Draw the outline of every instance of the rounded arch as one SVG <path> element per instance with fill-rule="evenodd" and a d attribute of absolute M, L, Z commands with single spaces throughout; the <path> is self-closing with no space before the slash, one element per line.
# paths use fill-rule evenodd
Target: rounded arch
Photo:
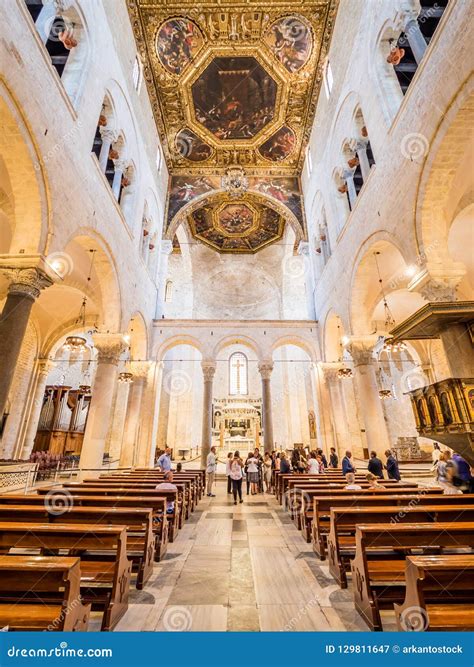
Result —
<path fill-rule="evenodd" d="M 272 357 L 276 349 L 289 345 L 297 347 L 304 351 L 312 362 L 316 362 L 318 358 L 317 350 L 313 346 L 312 342 L 297 335 L 286 335 L 279 338 L 272 343 L 271 350 Z"/>
<path fill-rule="evenodd" d="M 449 252 L 448 243 L 449 230 L 461 201 L 465 205 L 474 202 L 474 189 L 472 189 L 470 143 L 465 139 L 474 132 L 474 75 L 471 75 L 458 91 L 444 114 L 433 138 L 423 166 L 418 187 L 415 215 L 415 228 L 416 240 L 420 254 L 428 263 L 432 262 L 440 264 L 452 259 Z"/>
<path fill-rule="evenodd" d="M 127 330 L 127 334 L 130 338 L 129 347 L 130 345 L 130 358 L 133 360 L 139 360 L 143 361 L 148 359 L 148 330 L 145 319 L 140 312 L 136 311 L 131 318 Z"/>
<path fill-rule="evenodd" d="M 213 199 L 226 191 L 220 188 L 202 194 L 189 202 L 176 213 L 169 225 L 164 236 L 167 240 L 172 240 L 178 228 L 191 212 L 199 208 L 204 204 L 211 204 Z M 304 239 L 304 232 L 300 223 L 292 211 L 276 199 L 267 194 L 263 194 L 257 190 L 249 188 L 248 192 L 252 194 L 262 205 L 265 205 L 279 213 L 291 227 L 295 233 L 296 241 L 298 242 Z"/>
<path fill-rule="evenodd" d="M 407 315 L 417 308 L 412 308 L 412 300 L 419 308 L 419 301 L 423 301 L 420 295 L 411 293 L 406 290 L 410 278 L 409 267 L 404 250 L 398 240 L 390 233 L 382 231 L 372 235 L 360 246 L 354 262 L 349 293 L 350 323 L 351 333 L 357 335 L 364 335 L 375 332 L 374 313 L 377 317 L 381 313 L 376 313 L 376 307 L 383 308 L 383 294 L 387 295 L 402 291 L 406 294 L 404 307 Z"/>
<path fill-rule="evenodd" d="M 3 199 L 0 205 L 9 221 L 10 229 L 10 245 L 8 252 L 12 254 L 45 254 L 48 244 L 50 228 L 50 209 L 44 163 L 34 137 L 17 102 L 4 79 L 0 76 L 0 125 L 3 129 L 0 133 L 0 154 L 2 158 L 0 168 L 0 187 L 8 197 L 11 205 L 9 211 Z"/>
<path fill-rule="evenodd" d="M 226 336 L 219 340 L 215 346 L 212 355 L 214 359 L 217 359 L 220 353 L 227 347 L 234 345 L 241 345 L 252 350 L 260 360 L 262 357 L 262 352 L 260 347 L 255 340 L 247 336 L 239 334 L 238 336 L 232 335 Z"/>
<path fill-rule="evenodd" d="M 113 253 L 104 238 L 93 229 L 86 227 L 81 227 L 70 236 L 63 253 L 52 253 L 49 257 L 56 255 L 64 255 L 68 264 L 67 272 L 63 279 L 62 284 L 66 286 L 75 287 L 85 294 L 90 294 L 99 308 L 98 315 L 100 319 L 99 325 L 105 326 L 109 331 L 119 332 L 127 323 L 122 321 L 122 299 L 120 283 Z M 91 272 L 91 281 L 87 279 Z"/>
<path fill-rule="evenodd" d="M 160 345 L 158 346 L 156 354 L 156 360 L 159 362 L 163 361 L 166 353 L 175 347 L 182 345 L 187 345 L 194 348 L 204 357 L 204 349 L 202 343 L 196 338 L 194 336 L 182 334 L 174 336 L 166 340 Z"/>

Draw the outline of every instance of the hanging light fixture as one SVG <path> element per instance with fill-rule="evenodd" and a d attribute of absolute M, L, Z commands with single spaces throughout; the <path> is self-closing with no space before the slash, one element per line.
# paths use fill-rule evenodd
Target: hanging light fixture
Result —
<path fill-rule="evenodd" d="M 128 351 L 128 357 L 125 361 L 124 366 L 124 370 L 118 374 L 118 381 L 122 384 L 129 384 L 133 382 L 133 374 L 131 371 L 130 362 L 131 352 L 131 348 L 129 344 Z M 130 336 L 128 336 L 128 342 L 130 342 Z"/>
<path fill-rule="evenodd" d="M 338 370 L 337 377 L 340 379 L 349 379 L 353 377 L 353 372 L 351 368 L 347 366 L 344 366 Z M 340 334 L 340 326 L 338 323 L 337 327 L 338 331 L 338 335 L 340 350 L 340 355 L 339 362 L 343 362 L 343 349 L 342 340 Z"/>
<path fill-rule="evenodd" d="M 391 329 L 396 323 L 388 304 L 384 288 L 377 257 L 381 253 L 375 250 L 374 255 L 378 276 L 378 280 L 383 299 L 384 314 L 385 318 L 384 326 L 385 330 Z M 406 344 L 402 341 L 396 341 L 392 338 L 386 338 L 384 341 L 383 350 L 388 352 L 392 351 L 396 352 L 407 349 Z"/>
<path fill-rule="evenodd" d="M 67 337 L 62 348 L 68 351 L 74 351 L 78 352 L 85 349 L 87 346 L 87 340 L 85 335 L 86 323 L 86 315 L 87 297 L 84 296 L 79 312 L 78 317 L 75 322 L 75 325 L 80 325 L 80 327 L 84 332 L 84 334 L 75 334 Z M 87 282 L 91 282 L 91 274 L 96 250 L 90 250 L 91 254 L 91 262 Z"/>
<path fill-rule="evenodd" d="M 380 390 L 379 391 L 379 395 L 380 399 L 385 400 L 391 398 L 392 398 L 392 393 L 390 389 L 382 389 Z"/>

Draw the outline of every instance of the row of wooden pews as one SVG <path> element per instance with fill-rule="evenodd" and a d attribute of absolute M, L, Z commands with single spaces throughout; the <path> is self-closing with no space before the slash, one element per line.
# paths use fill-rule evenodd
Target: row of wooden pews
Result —
<path fill-rule="evenodd" d="M 196 507 L 205 490 L 205 471 L 175 473 L 174 482 L 178 491 L 155 489 L 164 480 L 163 473 L 154 469 L 137 469 L 127 473 L 102 475 L 98 478 L 38 489 L 35 493 L 24 495 L 0 495 L 0 625 L 11 630 L 87 630 L 91 611 L 102 612 L 101 630 L 108 631 L 114 628 L 127 610 L 131 580 L 138 589 L 144 588 L 153 571 L 153 563 L 159 561 L 166 553 L 168 542 L 175 540 L 179 530 Z M 14 576 L 21 571 L 25 576 Z"/>
<path fill-rule="evenodd" d="M 445 495 L 439 487 L 421 487 L 412 482 L 380 481 L 384 488 L 374 489 L 365 484 L 365 474 L 356 474 L 356 482 L 362 490 L 345 490 L 346 483 L 341 470 L 332 470 L 320 475 L 274 473 L 274 488 L 277 499 L 287 510 L 306 541 L 312 543 L 314 551 L 321 561 L 327 560 L 330 574 L 342 589 L 352 584 L 355 609 L 371 630 L 383 630 L 382 612 L 388 609 L 394 611 L 398 630 L 474 630 L 474 498 L 473 494 Z"/>

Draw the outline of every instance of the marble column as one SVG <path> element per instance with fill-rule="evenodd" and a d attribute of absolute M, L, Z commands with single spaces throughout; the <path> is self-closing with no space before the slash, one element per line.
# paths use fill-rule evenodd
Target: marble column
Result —
<path fill-rule="evenodd" d="M 367 154 L 367 141 L 354 141 L 353 147 L 357 154 L 360 164 L 363 181 L 365 182 L 369 175 L 371 169 Z"/>
<path fill-rule="evenodd" d="M 99 164 L 102 172 L 105 173 L 109 157 L 109 153 L 113 143 L 117 140 L 118 136 L 117 132 L 111 129 L 106 126 L 102 126 L 99 130 L 102 139 L 102 143 L 100 152 L 99 157 Z"/>
<path fill-rule="evenodd" d="M 109 435 L 109 456 L 111 462 L 117 462 L 114 467 L 118 467 L 122 448 L 129 393 L 130 387 L 130 383 L 126 382 L 118 382 L 117 386 L 111 431 Z"/>
<path fill-rule="evenodd" d="M 79 466 L 87 471 L 80 476 L 93 477 L 99 477 L 102 466 L 106 440 L 112 415 L 112 408 L 114 392 L 118 374 L 118 364 L 120 356 L 125 350 L 127 346 L 126 342 L 121 334 L 114 334 L 98 333 L 93 336 L 94 345 L 98 352 L 96 373 L 92 390 L 92 395 L 84 437 Z"/>
<path fill-rule="evenodd" d="M 415 59 L 418 65 L 420 64 L 427 49 L 427 43 L 422 33 L 418 22 L 416 18 L 411 18 L 407 23 L 404 29 L 405 34 L 413 53 Z"/>
<path fill-rule="evenodd" d="M 24 268 L 6 267 L 1 269 L 10 281 L 7 298 L 0 316 L 0 366 L 2 370 L 0 377 L 0 415 L 3 415 L 28 323 L 33 304 L 40 294 L 41 290 L 46 288 L 53 284 L 51 279 L 39 267 Z"/>
<path fill-rule="evenodd" d="M 342 174 L 342 177 L 346 183 L 348 191 L 348 195 L 351 208 L 352 209 L 355 205 L 357 198 L 357 193 L 354 180 L 354 174 L 355 170 L 345 169 Z"/>
<path fill-rule="evenodd" d="M 376 372 L 376 364 L 373 354 L 374 340 L 367 341 L 363 339 L 353 339 L 347 347 L 354 361 L 354 377 L 360 402 L 360 407 L 366 435 L 367 446 L 370 451 L 376 451 L 380 454 L 391 447 L 388 430 L 379 393 Z"/>
<path fill-rule="evenodd" d="M 120 461 L 120 467 L 130 467 L 136 465 L 138 461 L 138 442 L 142 402 L 149 366 L 148 362 L 131 362 L 131 371 L 133 374 L 133 381 L 130 387 L 124 431 L 124 436 L 121 450 Z"/>
<path fill-rule="evenodd" d="M 139 454 L 138 465 L 146 467 L 154 467 L 155 455 L 157 444 L 157 439 L 159 419 L 159 409 L 162 390 L 163 378 L 163 362 L 156 362 L 154 365 L 152 382 L 148 379 L 143 406 L 149 423 L 145 433 L 142 432 L 140 439 Z"/>
<path fill-rule="evenodd" d="M 157 280 L 158 292 L 157 307 L 156 318 L 160 319 L 164 316 L 165 302 L 165 295 L 168 270 L 169 257 L 172 253 L 173 247 L 172 241 L 168 240 L 161 240 L 159 251 L 160 255 Z"/>
<path fill-rule="evenodd" d="M 32 452 L 40 418 L 48 376 L 53 367 L 53 362 L 49 359 L 41 359 L 38 363 L 34 396 L 28 423 L 25 439 L 22 450 L 21 459 L 29 459 L 31 452 Z"/>
<path fill-rule="evenodd" d="M 202 361 L 201 365 L 203 373 L 203 405 L 202 426 L 201 449 L 201 467 L 206 467 L 206 461 L 212 445 L 212 410 L 213 388 L 213 380 L 216 368 L 215 361 Z"/>
<path fill-rule="evenodd" d="M 333 419 L 335 438 L 335 445 L 340 461 L 346 450 L 352 448 L 349 426 L 342 395 L 342 382 L 350 382 L 351 380 L 339 378 L 338 373 L 341 365 L 332 363 L 330 364 L 321 364 L 321 368 L 328 393 Z"/>
<path fill-rule="evenodd" d="M 317 446 L 322 448 L 328 454 L 331 447 L 336 446 L 334 438 L 333 426 L 330 399 L 328 389 L 324 381 L 322 370 L 320 367 L 321 362 L 317 364 L 311 363 L 309 371 L 315 407 L 315 411 L 317 435 Z"/>
<path fill-rule="evenodd" d="M 259 364 L 258 368 L 262 379 L 262 400 L 263 422 L 264 450 L 270 452 L 274 449 L 274 444 L 272 412 L 271 387 L 271 375 L 274 367 L 272 361 L 266 361 Z"/>

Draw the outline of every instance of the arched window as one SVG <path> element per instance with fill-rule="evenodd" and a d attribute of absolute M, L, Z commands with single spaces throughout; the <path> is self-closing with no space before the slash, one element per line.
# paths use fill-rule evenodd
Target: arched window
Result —
<path fill-rule="evenodd" d="M 133 67 L 132 75 L 133 83 L 135 90 L 139 91 L 141 85 L 142 75 L 142 65 L 141 61 L 138 56 L 136 56 Z"/>
<path fill-rule="evenodd" d="M 171 280 L 167 280 L 165 287 L 165 302 L 169 303 L 172 302 L 173 290 L 173 283 Z"/>
<path fill-rule="evenodd" d="M 235 352 L 229 359 L 229 395 L 248 395 L 248 361 L 246 356 L 240 352 Z"/>

